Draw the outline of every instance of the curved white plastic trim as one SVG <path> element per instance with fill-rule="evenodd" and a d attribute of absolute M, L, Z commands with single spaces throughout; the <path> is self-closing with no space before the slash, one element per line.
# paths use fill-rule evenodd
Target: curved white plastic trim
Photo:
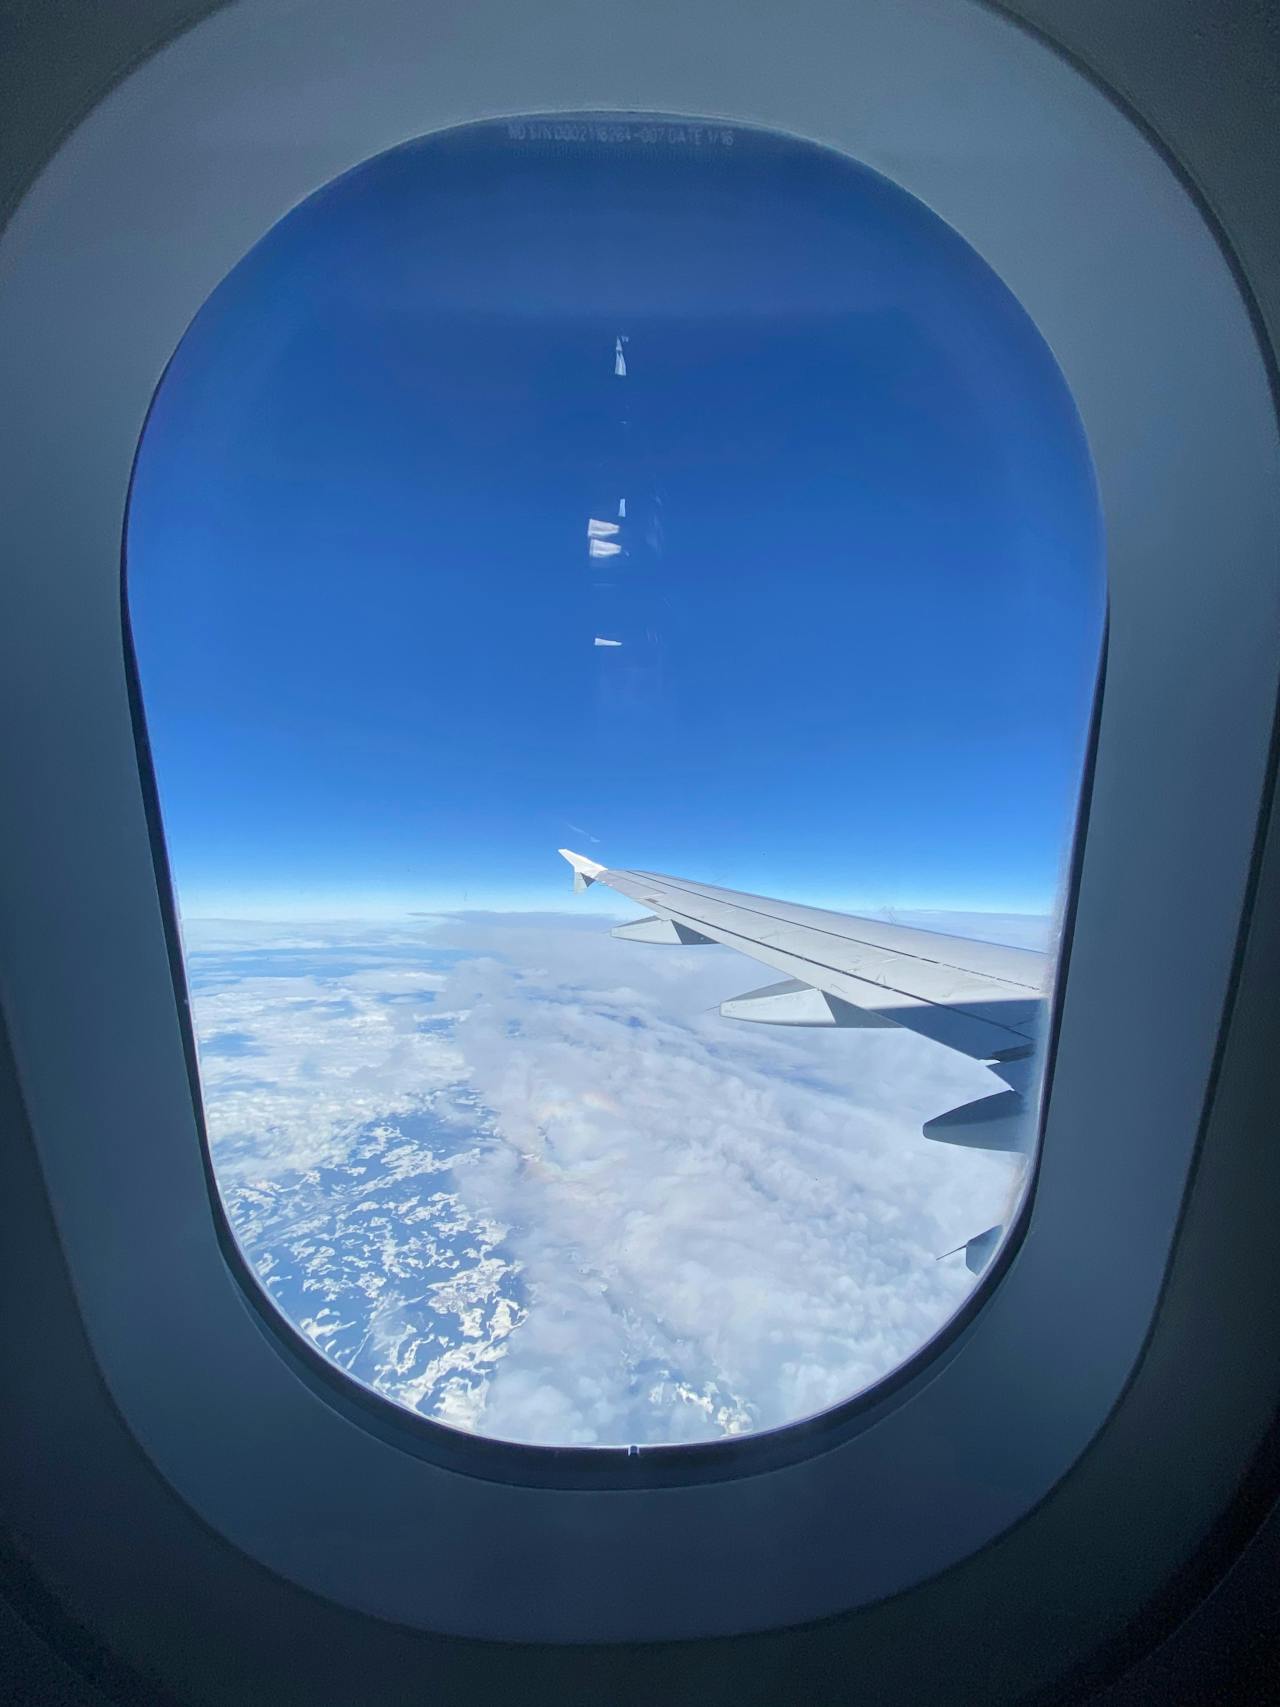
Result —
<path fill-rule="evenodd" d="M 219 12 L 139 69 L 85 120 L 35 186 L 0 245 L 0 394 L 17 428 L 1 465 L 0 812 L 7 834 L 0 956 L 24 1091 L 87 1331 L 120 1412 L 175 1491 L 237 1547 L 306 1588 L 388 1619 L 486 1638 L 605 1641 L 725 1633 L 815 1618 L 901 1591 L 974 1552 L 1023 1517 L 1080 1457 L 1123 1390 L 1152 1317 L 1210 1070 L 1260 799 L 1276 679 L 1277 442 L 1262 367 L 1230 273 L 1189 200 L 1144 138 L 1064 64 L 996 16 L 956 0 L 818 0 L 746 8 L 727 0 L 649 0 L 645 5 L 401 0 L 262 0 Z M 1040 1182 L 1028 1238 L 970 1330 L 872 1426 L 830 1450 L 770 1474 L 666 1490 L 568 1493 L 456 1475 L 371 1434 L 304 1383 L 255 1323 L 218 1247 L 197 1140 L 140 792 L 120 638 L 118 560 L 127 486 L 142 421 L 165 362 L 200 303 L 261 233 L 308 193 L 357 161 L 419 133 L 494 114 L 598 108 L 662 110 L 758 122 L 839 148 L 895 179 L 957 227 L 1019 295 L 1055 351 L 1082 412 L 1099 473 L 1112 578 L 1110 654 L 1089 833 Z M 1195 1486 L 1184 1489 L 1188 1534 L 1205 1519 Z"/>

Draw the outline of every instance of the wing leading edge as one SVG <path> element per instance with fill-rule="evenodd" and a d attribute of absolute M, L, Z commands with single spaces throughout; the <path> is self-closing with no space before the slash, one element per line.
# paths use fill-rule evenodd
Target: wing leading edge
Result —
<path fill-rule="evenodd" d="M 1024 1151 L 1029 1138 L 1029 1104 L 1036 1072 L 1035 1045 L 1046 1004 L 1049 959 L 1045 954 L 795 904 L 640 870 L 612 869 L 565 848 L 559 850 L 573 869 L 576 893 L 599 881 L 649 910 L 643 919 L 613 928 L 613 935 L 626 940 L 677 945 L 718 943 L 735 949 L 783 975 L 781 980 L 720 1004 L 726 1018 L 790 1025 L 907 1028 L 983 1063 L 1009 1088 L 927 1121 L 923 1131 L 931 1138 L 977 1148 Z M 972 1268 L 995 1244 L 985 1233 L 969 1244 L 987 1246 L 966 1256 Z"/>

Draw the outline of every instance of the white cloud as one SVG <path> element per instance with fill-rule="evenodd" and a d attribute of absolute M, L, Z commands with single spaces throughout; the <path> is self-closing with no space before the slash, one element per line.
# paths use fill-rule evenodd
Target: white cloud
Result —
<path fill-rule="evenodd" d="M 382 997 L 423 992 L 393 966 L 371 991 L 366 969 L 336 981 L 314 976 L 245 976 L 194 997 L 207 1126 L 220 1180 L 258 1179 L 330 1163 L 345 1156 L 350 1136 L 368 1123 L 417 1110 L 427 1094 L 464 1078 L 466 1069 L 449 1038 L 437 1030 L 423 1032 L 424 1007 L 419 1001 L 389 1002 Z"/>
<path fill-rule="evenodd" d="M 1000 1218 L 1009 1183 L 1008 1161 L 932 1144 L 919 1133 L 924 1118 L 997 1087 L 984 1069 L 905 1032 L 808 1033 L 736 1026 L 699 1011 L 734 990 L 751 965 L 720 950 L 648 950 L 592 940 L 555 941 L 520 942 L 515 965 L 490 959 L 462 961 L 449 977 L 442 999 L 462 1012 L 455 1035 L 476 1092 L 493 1114 L 500 1145 L 474 1154 L 460 1170 L 461 1189 L 506 1222 L 530 1300 L 529 1317 L 492 1382 L 483 1420 L 486 1431 L 525 1438 L 562 1438 L 570 1416 L 577 1439 L 639 1440 L 774 1425 L 822 1408 L 882 1376 L 937 1330 L 972 1284 L 959 1258 L 938 1265 L 936 1254 Z"/>
<path fill-rule="evenodd" d="M 727 1022 L 709 1009 L 758 980 L 758 967 L 724 949 L 646 949 L 554 917 L 478 915 L 392 931 L 280 932 L 278 942 L 215 940 L 195 962 L 202 1067 L 215 1161 L 247 1249 L 278 1299 L 343 1366 L 429 1415 L 497 1436 L 560 1443 L 694 1439 L 782 1423 L 820 1409 L 875 1381 L 936 1332 L 973 1284 L 960 1258 L 933 1258 L 1001 1218 L 1010 1183 L 1010 1161 L 924 1140 L 923 1120 L 998 1087 L 983 1068 L 907 1032 L 785 1030 Z"/>

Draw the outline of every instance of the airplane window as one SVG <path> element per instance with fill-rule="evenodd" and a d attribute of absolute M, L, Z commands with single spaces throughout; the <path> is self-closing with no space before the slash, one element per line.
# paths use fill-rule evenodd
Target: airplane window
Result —
<path fill-rule="evenodd" d="M 337 1368 L 426 1418 L 500 1439 L 558 1445 L 700 1441 L 777 1427 L 850 1399 L 917 1352 L 957 1312 L 998 1245 L 1031 1170 L 1056 928 L 1085 755 L 1104 610 L 1101 532 L 1088 448 L 1054 357 L 1011 293 L 953 229 L 885 178 L 804 141 L 714 122 L 593 115 L 482 123 L 399 146 L 324 187 L 275 226 L 211 295 L 160 383 L 138 454 L 126 533 L 128 609 L 181 929 L 210 1153 L 225 1212 L 245 1262 L 280 1310 Z"/>

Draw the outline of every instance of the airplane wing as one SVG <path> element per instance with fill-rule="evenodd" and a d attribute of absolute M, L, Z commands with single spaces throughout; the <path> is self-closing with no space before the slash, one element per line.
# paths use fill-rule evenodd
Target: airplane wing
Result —
<path fill-rule="evenodd" d="M 577 893 L 599 881 L 650 910 L 645 917 L 611 932 L 623 940 L 674 944 L 721 943 L 785 975 L 781 981 L 720 1004 L 724 1017 L 788 1025 L 907 1028 L 986 1064 L 1011 1088 L 936 1117 L 923 1128 L 929 1137 L 979 1148 L 1020 1151 L 1026 1144 L 1028 1095 L 1033 1087 L 1037 1033 L 1045 1011 L 1049 962 L 1043 954 L 737 892 L 641 870 L 611 869 L 570 850 L 559 850 L 574 870 Z"/>

